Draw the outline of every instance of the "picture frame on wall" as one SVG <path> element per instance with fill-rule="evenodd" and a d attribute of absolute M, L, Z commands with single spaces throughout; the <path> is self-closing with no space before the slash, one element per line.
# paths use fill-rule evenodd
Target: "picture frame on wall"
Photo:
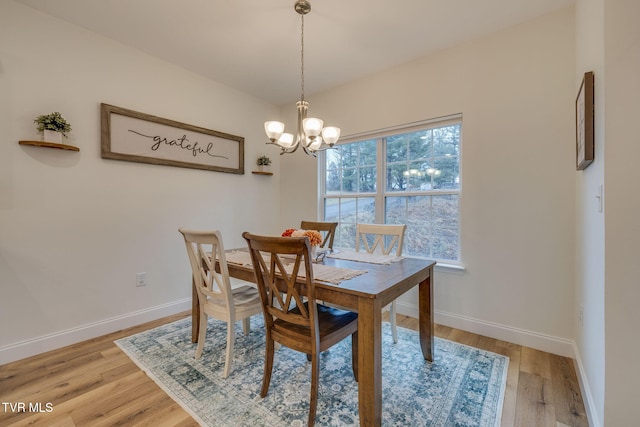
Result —
<path fill-rule="evenodd" d="M 576 100 L 576 164 L 577 170 L 583 170 L 594 161 L 594 72 L 587 72 L 584 75 Z"/>
<path fill-rule="evenodd" d="M 139 112 L 102 103 L 101 108 L 101 158 L 197 169 L 238 174 L 244 174 L 244 137 L 233 135 Z"/>

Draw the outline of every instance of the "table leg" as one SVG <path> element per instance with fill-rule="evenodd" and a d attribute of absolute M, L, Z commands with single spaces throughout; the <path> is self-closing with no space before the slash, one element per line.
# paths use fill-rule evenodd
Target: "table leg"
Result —
<path fill-rule="evenodd" d="M 422 352 L 425 359 L 431 362 L 433 361 L 434 333 L 434 323 L 433 316 L 434 312 L 433 301 L 433 266 L 429 270 L 429 277 L 419 283 L 419 336 Z"/>
<path fill-rule="evenodd" d="M 380 426 L 382 413 L 382 322 L 381 307 L 376 299 L 366 298 L 360 298 L 358 309 L 358 368 L 359 372 L 358 385 L 358 394 L 360 426 Z"/>
<path fill-rule="evenodd" d="M 192 343 L 196 343 L 198 339 L 200 321 L 199 323 L 199 303 L 197 291 L 195 285 L 195 283 L 192 279 Z"/>

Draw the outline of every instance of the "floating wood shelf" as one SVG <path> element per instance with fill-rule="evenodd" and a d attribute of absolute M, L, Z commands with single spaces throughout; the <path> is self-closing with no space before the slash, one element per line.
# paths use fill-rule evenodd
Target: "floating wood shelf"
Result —
<path fill-rule="evenodd" d="M 80 151 L 79 148 L 71 145 L 55 143 L 51 142 L 41 141 L 33 141 L 23 140 L 18 142 L 21 145 L 26 145 L 42 147 L 53 148 L 72 151 Z"/>
<path fill-rule="evenodd" d="M 273 173 L 272 172 L 256 171 L 252 171 L 252 174 L 265 175 L 273 175 Z"/>

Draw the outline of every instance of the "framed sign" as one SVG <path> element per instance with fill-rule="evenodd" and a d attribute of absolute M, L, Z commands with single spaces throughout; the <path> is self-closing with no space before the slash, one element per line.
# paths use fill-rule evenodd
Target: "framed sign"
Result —
<path fill-rule="evenodd" d="M 102 103 L 101 108 L 101 157 L 103 158 L 207 170 L 239 174 L 244 174 L 244 138 L 134 111 Z"/>
<path fill-rule="evenodd" d="M 593 161 L 594 157 L 594 76 L 593 72 L 587 72 L 584 75 L 576 100 L 576 164 L 577 170 L 583 170 Z"/>

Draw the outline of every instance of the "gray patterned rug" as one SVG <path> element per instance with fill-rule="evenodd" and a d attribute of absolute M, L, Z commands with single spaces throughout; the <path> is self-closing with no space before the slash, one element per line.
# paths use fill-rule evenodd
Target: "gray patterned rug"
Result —
<path fill-rule="evenodd" d="M 303 354 L 281 347 L 275 354 L 273 374 L 268 395 L 263 399 L 259 397 L 263 370 L 265 344 L 262 316 L 253 316 L 251 333 L 245 337 L 240 323 L 237 324 L 233 367 L 228 379 L 222 379 L 226 330 L 226 323 L 210 319 L 204 353 L 199 361 L 194 358 L 196 344 L 191 343 L 191 319 L 187 318 L 116 341 L 117 345 L 148 375 L 203 426 L 273 426 L 306 426 L 310 383 L 310 365 Z M 417 332 L 398 327 L 398 343 L 393 345 L 388 323 L 383 323 L 383 426 L 499 426 L 509 358 L 435 337 L 434 363 L 427 363 L 422 356 Z M 346 339 L 321 355 L 318 405 L 316 426 L 343 426 L 358 425 L 358 390 L 351 371 L 351 339 Z M 286 385 L 281 379 L 292 378 Z"/>

